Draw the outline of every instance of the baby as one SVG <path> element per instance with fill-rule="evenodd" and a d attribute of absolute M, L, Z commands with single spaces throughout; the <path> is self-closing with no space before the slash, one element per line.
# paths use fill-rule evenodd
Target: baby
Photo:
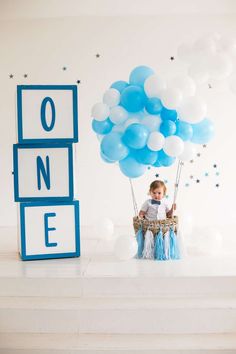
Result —
<path fill-rule="evenodd" d="M 166 193 L 167 188 L 163 182 L 159 180 L 155 180 L 150 184 L 149 193 L 152 199 L 149 199 L 145 201 L 140 210 L 139 215 L 140 218 L 144 218 L 151 221 L 156 220 L 162 220 L 167 218 L 171 218 L 173 216 L 173 212 L 176 208 L 176 204 L 173 204 L 171 208 L 168 205 L 168 204 L 164 198 Z"/>

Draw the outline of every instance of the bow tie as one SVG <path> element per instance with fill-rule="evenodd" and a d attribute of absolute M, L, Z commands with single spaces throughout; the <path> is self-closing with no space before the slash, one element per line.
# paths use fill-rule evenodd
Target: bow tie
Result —
<path fill-rule="evenodd" d="M 160 205 L 161 203 L 162 202 L 157 200 L 153 199 L 151 200 L 151 204 L 156 204 Z"/>

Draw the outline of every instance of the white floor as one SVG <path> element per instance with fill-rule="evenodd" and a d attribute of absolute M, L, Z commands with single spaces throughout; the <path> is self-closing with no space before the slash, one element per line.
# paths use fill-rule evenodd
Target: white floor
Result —
<path fill-rule="evenodd" d="M 21 262 L 18 254 L 15 229 L 0 229 L 0 354 L 26 354 L 83 353 L 89 354 L 106 353 L 118 353 L 197 354 L 236 354 L 236 257 L 233 251 L 217 257 L 194 257 L 186 256 L 183 260 L 162 262 L 141 260 L 118 261 L 112 254 L 112 243 L 93 239 L 89 230 L 85 228 L 81 230 L 81 258 Z M 125 231 L 117 228 L 117 233 Z"/>

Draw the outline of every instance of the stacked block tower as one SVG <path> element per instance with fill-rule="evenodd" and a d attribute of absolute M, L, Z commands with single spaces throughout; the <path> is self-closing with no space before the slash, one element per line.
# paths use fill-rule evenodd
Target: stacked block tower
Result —
<path fill-rule="evenodd" d="M 22 260 L 74 257 L 80 256 L 79 201 L 74 199 L 73 162 L 73 143 L 78 143 L 78 113 L 77 86 L 71 85 L 19 85 L 17 89 L 17 121 L 18 143 L 13 145 L 14 181 L 14 191 L 15 201 L 19 203 L 18 212 L 18 223 L 19 249 Z"/>

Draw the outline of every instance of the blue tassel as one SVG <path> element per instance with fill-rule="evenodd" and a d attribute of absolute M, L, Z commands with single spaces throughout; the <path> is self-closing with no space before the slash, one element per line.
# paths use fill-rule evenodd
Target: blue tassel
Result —
<path fill-rule="evenodd" d="M 180 259 L 180 255 L 178 242 L 177 237 L 172 227 L 170 230 L 170 258 L 173 259 Z"/>
<path fill-rule="evenodd" d="M 138 245 L 138 249 L 137 256 L 135 257 L 139 258 L 142 258 L 142 256 L 144 245 L 144 239 L 142 231 L 142 228 L 140 227 L 136 234 L 136 238 Z"/>
<path fill-rule="evenodd" d="M 161 228 L 159 232 L 156 236 L 155 244 L 154 249 L 154 259 L 159 260 L 165 260 L 164 246 L 163 233 Z"/>

